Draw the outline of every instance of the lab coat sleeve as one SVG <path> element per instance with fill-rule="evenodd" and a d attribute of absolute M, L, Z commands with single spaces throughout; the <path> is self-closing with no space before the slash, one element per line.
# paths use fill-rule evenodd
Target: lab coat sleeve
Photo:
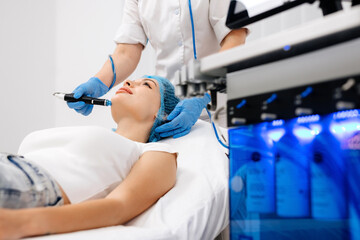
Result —
<path fill-rule="evenodd" d="M 138 0 L 126 0 L 125 2 L 123 14 L 122 23 L 118 29 L 114 41 L 117 43 L 136 44 L 141 43 L 145 47 L 147 42 L 147 37 L 144 31 L 140 18 L 139 10 L 138 5 Z"/>
<path fill-rule="evenodd" d="M 210 0 L 209 15 L 209 20 L 215 33 L 217 39 L 219 44 L 222 42 L 222 41 L 231 30 L 225 25 L 229 6 L 230 4 L 230 0 Z"/>

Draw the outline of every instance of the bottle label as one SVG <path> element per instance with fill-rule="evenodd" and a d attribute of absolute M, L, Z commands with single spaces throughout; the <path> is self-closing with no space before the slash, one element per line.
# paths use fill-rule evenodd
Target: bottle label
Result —
<path fill-rule="evenodd" d="M 246 182 L 246 194 L 247 192 L 246 200 L 247 212 L 270 213 L 275 211 L 275 200 L 274 192 L 275 194 L 274 177 L 274 158 L 263 157 L 257 152 L 252 153 L 252 159 L 247 163 Z"/>
<path fill-rule="evenodd" d="M 279 154 L 276 161 L 276 206 L 278 215 L 284 217 L 305 217 L 309 215 L 309 188 L 308 173 L 308 169 L 296 163 L 298 162 L 293 159 L 282 158 Z M 294 206 L 298 206 L 295 209 Z"/>
<path fill-rule="evenodd" d="M 337 162 L 336 156 L 332 156 L 319 152 L 314 152 L 314 160 L 311 164 L 311 195 L 312 217 L 323 219 L 342 219 L 347 217 L 347 211 L 346 198 L 345 185 L 344 170 Z"/>

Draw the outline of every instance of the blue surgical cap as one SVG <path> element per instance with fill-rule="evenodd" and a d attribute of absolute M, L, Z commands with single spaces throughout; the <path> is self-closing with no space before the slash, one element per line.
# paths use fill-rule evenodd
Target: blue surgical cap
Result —
<path fill-rule="evenodd" d="M 154 123 L 152 128 L 150 132 L 149 142 L 156 142 L 160 140 L 161 139 L 160 134 L 155 132 L 155 128 L 165 123 L 166 118 L 173 110 L 177 104 L 180 100 L 180 99 L 175 96 L 175 91 L 174 87 L 171 82 L 167 79 L 159 76 L 149 75 L 145 75 L 144 78 L 147 78 L 154 79 L 158 82 L 160 90 L 161 101 L 161 105 Z"/>

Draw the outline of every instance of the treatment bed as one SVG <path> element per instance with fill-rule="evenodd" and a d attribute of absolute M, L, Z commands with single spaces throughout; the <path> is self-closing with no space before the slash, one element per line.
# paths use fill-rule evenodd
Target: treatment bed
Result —
<path fill-rule="evenodd" d="M 178 139 L 169 138 L 161 141 L 172 145 L 179 153 L 177 161 L 178 165 L 177 176 L 177 180 L 175 186 L 156 203 L 146 211 L 126 224 L 125 225 L 101 228 L 64 234 L 59 234 L 30 238 L 26 238 L 33 240 L 65 240 L 69 239 L 86 240 L 111 239 L 134 240 L 149 240 L 176 239 L 183 240 L 187 239 L 192 240 L 199 240 L 226 239 L 226 236 L 219 235 L 228 226 L 228 158 L 226 155 L 227 150 L 218 143 L 213 130 L 211 124 L 201 120 L 199 120 L 188 135 Z M 226 134 L 226 130 L 222 129 L 222 133 Z"/>

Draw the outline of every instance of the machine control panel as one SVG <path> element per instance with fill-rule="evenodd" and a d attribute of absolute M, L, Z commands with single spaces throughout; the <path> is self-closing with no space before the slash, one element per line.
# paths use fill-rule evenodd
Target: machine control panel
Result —
<path fill-rule="evenodd" d="M 264 93 L 259 95 L 236 99 L 228 101 L 228 126 L 233 127 L 245 124 L 251 124 L 266 121 L 271 121 L 277 119 L 289 119 L 301 116 L 315 114 L 328 114 L 334 112 L 351 109 L 360 108 L 360 75 L 344 77 L 339 79 L 333 79 L 325 82 L 288 89 L 274 92 Z"/>

